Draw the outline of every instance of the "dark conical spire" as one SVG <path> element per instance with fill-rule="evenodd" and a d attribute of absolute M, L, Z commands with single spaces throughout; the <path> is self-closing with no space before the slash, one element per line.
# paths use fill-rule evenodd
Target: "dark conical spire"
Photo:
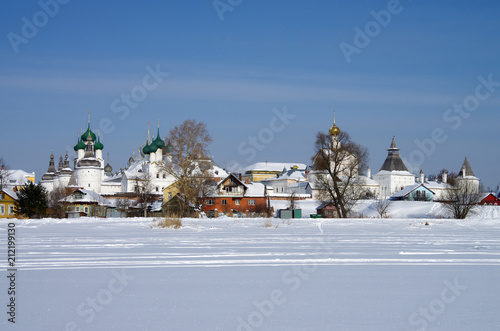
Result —
<path fill-rule="evenodd" d="M 73 172 L 70 179 L 70 180 L 68 184 L 68 187 L 78 187 L 78 186 L 75 175 L 74 174 Z"/>
<path fill-rule="evenodd" d="M 50 157 L 49 166 L 47 172 L 42 176 L 42 180 L 47 181 L 53 180 L 54 175 L 56 172 L 54 159 L 53 150 L 52 151 Z"/>
<path fill-rule="evenodd" d="M 475 177 L 475 174 L 471 167 L 467 157 L 466 157 L 464 162 L 461 168 L 459 175 L 460 176 L 464 177 L 463 169 L 464 170 L 465 168 L 465 176 L 471 176 Z"/>
<path fill-rule="evenodd" d="M 55 173 L 55 171 L 56 173 L 55 164 L 53 152 L 52 150 L 50 157 L 49 166 L 47 173 Z"/>
<path fill-rule="evenodd" d="M 399 149 L 396 144 L 395 137 L 393 137 L 391 145 L 389 149 L 388 150 L 388 156 L 380 170 L 381 171 L 408 171 L 408 170 L 404 163 L 399 154 Z"/>
<path fill-rule="evenodd" d="M 61 171 L 62 170 L 64 166 L 63 163 L 63 158 L 61 154 L 59 161 L 58 167 L 58 171 Z"/>
<path fill-rule="evenodd" d="M 395 139 L 395 136 L 393 136 L 391 144 L 389 150 L 388 148 L 389 155 L 395 155 L 399 156 L 399 152 L 400 150 L 397 146 Z"/>
<path fill-rule="evenodd" d="M 70 168 L 69 159 L 68 153 L 66 151 L 66 153 L 63 166 L 65 168 Z"/>

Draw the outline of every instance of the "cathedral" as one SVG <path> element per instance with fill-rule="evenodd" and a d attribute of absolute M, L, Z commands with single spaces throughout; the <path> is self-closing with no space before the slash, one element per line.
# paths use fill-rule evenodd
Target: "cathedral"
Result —
<path fill-rule="evenodd" d="M 56 170 L 53 152 L 50 157 L 48 171 L 43 175 L 40 183 L 50 192 L 60 188 L 73 187 L 95 192 L 104 195 L 111 195 L 121 193 L 133 193 L 139 180 L 151 180 L 153 193 L 161 194 L 164 188 L 172 184 L 176 180 L 164 172 L 165 161 L 169 160 L 172 149 L 170 144 L 161 139 L 159 125 L 156 139 L 151 139 L 149 127 L 146 142 L 141 147 L 137 156 L 135 154 L 129 159 L 128 166 L 117 173 L 113 173 L 113 169 L 109 163 L 105 164 L 103 156 L 104 146 L 100 139 L 91 129 L 89 113 L 88 126 L 86 131 L 78 137 L 74 150 L 76 154 L 73 164 L 73 169 L 71 169 L 67 151 L 65 157 L 60 157 L 58 168 Z"/>

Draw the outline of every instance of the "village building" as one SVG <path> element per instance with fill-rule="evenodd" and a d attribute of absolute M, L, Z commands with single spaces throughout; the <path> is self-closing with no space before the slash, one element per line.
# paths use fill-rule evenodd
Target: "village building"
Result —
<path fill-rule="evenodd" d="M 338 218 L 338 213 L 336 208 L 334 204 L 332 203 L 325 202 L 316 208 L 316 218 L 320 217 L 321 218 Z"/>
<path fill-rule="evenodd" d="M 310 199 L 312 196 L 312 189 L 309 183 L 309 176 L 311 169 L 308 165 L 305 171 L 299 170 L 295 167 L 289 170 L 285 171 L 285 169 L 275 177 L 267 179 L 261 181 L 261 183 L 265 185 L 269 196 L 273 200 L 278 200 L 283 199 L 288 200 L 292 197 L 299 199 Z"/>
<path fill-rule="evenodd" d="M 72 194 L 62 200 L 62 202 L 66 204 L 66 214 L 67 218 L 74 218 L 83 216 L 102 217 L 107 217 L 107 209 L 112 206 L 110 202 L 99 194 L 93 191 L 89 190 L 80 189 L 76 189 Z"/>
<path fill-rule="evenodd" d="M 22 187 L 30 182 L 35 184 L 35 173 L 33 172 L 30 173 L 23 170 L 17 169 L 6 169 L 3 165 L 0 171 L 0 188 L 6 188 L 12 190 L 20 190 Z"/>
<path fill-rule="evenodd" d="M 407 186 L 402 190 L 396 193 L 390 197 L 390 200 L 397 201 L 417 201 L 430 202 L 434 201 L 434 197 L 435 193 L 431 190 L 427 188 L 425 184 L 415 184 L 413 185 Z"/>
<path fill-rule="evenodd" d="M 0 219 L 7 219 L 16 218 L 17 216 L 15 212 L 15 203 L 17 199 L 17 193 L 13 190 L 5 187 L 1 189 L 0 190 Z"/>
<path fill-rule="evenodd" d="M 267 197 L 266 186 L 261 183 L 256 183 L 244 182 L 233 174 L 231 174 L 216 184 L 212 192 L 205 197 L 201 198 L 202 206 L 202 210 L 208 217 L 216 217 L 223 215 L 234 217 L 247 217 L 262 216 L 266 213 L 268 204 Z"/>
<path fill-rule="evenodd" d="M 264 162 L 256 163 L 244 169 L 244 173 L 242 175 L 242 180 L 252 182 L 260 182 L 264 180 L 270 179 L 290 170 L 296 170 L 304 172 L 306 171 L 307 165 L 300 163 L 285 163 L 269 162 Z"/>
<path fill-rule="evenodd" d="M 500 200 L 497 196 L 492 193 L 484 194 L 479 205 L 496 206 L 500 206 Z"/>

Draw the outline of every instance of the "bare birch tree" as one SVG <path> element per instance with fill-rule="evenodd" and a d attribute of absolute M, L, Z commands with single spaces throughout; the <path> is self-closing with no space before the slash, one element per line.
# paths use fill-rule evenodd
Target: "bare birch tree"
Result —
<path fill-rule="evenodd" d="M 153 191 L 154 188 L 152 182 L 151 178 L 146 172 L 142 176 L 135 179 L 134 193 L 137 195 L 144 217 L 147 217 L 148 205 L 155 201 Z"/>
<path fill-rule="evenodd" d="M 336 135 L 326 134 L 321 132 L 317 134 L 315 146 L 315 155 L 313 158 L 314 180 L 314 184 L 319 192 L 319 196 L 322 201 L 334 204 L 337 209 L 340 218 L 347 218 L 352 210 L 356 202 L 366 196 L 366 192 L 362 186 L 363 182 L 358 175 L 367 169 L 368 157 L 368 152 L 366 148 L 353 142 L 347 132 L 341 132 Z"/>
<path fill-rule="evenodd" d="M 450 212 L 455 219 L 465 219 L 469 214 L 474 212 L 474 210 L 478 205 L 481 201 L 481 195 L 477 193 L 477 188 L 470 181 L 466 180 L 456 180 L 453 186 L 452 186 L 445 192 L 444 197 L 445 202 L 444 203 L 445 208 Z"/>
<path fill-rule="evenodd" d="M 376 201 L 374 205 L 374 206 L 380 218 L 390 218 L 391 216 L 389 212 L 391 207 L 392 207 L 392 201 L 387 199 L 381 199 Z"/>
<path fill-rule="evenodd" d="M 201 199 L 213 190 L 213 176 L 210 172 L 212 165 L 209 155 L 208 145 L 212 142 L 212 138 L 208 132 L 205 124 L 192 119 L 186 121 L 170 130 L 170 144 L 172 148 L 170 155 L 170 162 L 166 164 L 165 171 L 176 179 L 179 190 L 179 194 L 182 198 L 178 199 L 182 216 L 188 216 L 190 208 L 190 206 L 198 206 Z"/>

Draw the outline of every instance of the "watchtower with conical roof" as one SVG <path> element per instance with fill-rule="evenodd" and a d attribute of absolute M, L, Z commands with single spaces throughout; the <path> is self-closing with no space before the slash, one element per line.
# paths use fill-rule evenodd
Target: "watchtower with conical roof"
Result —
<path fill-rule="evenodd" d="M 397 146 L 395 137 L 393 137 L 391 144 L 388 150 L 388 155 L 379 172 L 372 179 L 380 185 L 380 196 L 383 198 L 388 198 L 400 191 L 405 187 L 415 184 L 415 175 L 409 172 L 400 155 L 400 150 Z"/>
<path fill-rule="evenodd" d="M 458 184 L 464 187 L 467 186 L 468 193 L 472 193 L 476 194 L 479 193 L 480 187 L 480 179 L 476 177 L 474 172 L 466 156 L 460 171 L 459 176 L 457 179 Z"/>

